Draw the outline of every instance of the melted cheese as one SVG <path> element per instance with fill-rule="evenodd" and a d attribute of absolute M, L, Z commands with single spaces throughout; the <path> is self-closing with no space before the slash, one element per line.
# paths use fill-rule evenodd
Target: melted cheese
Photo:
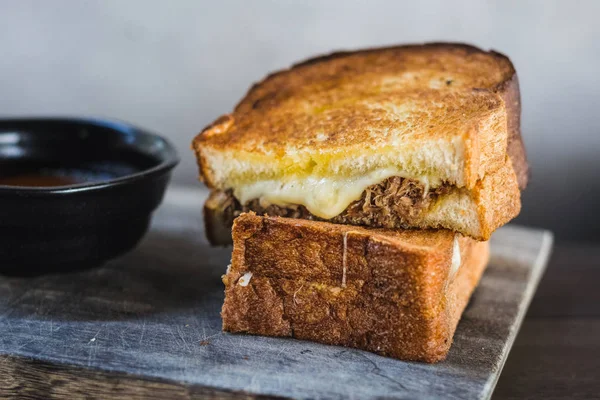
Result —
<path fill-rule="evenodd" d="M 239 278 L 238 283 L 239 285 L 244 287 L 248 286 L 253 275 L 252 272 L 246 272 L 244 275 Z"/>
<path fill-rule="evenodd" d="M 458 238 L 459 238 L 459 233 L 454 235 L 453 245 L 450 268 L 448 273 L 448 277 L 445 284 L 444 288 L 445 292 L 456 276 L 460 267 L 462 262 L 460 250 L 460 246 Z"/>
<path fill-rule="evenodd" d="M 234 190 L 235 197 L 243 204 L 255 199 L 260 199 L 262 205 L 272 204 L 284 207 L 291 205 L 303 205 L 314 215 L 326 219 L 330 219 L 342 213 L 352 202 L 360 199 L 364 190 L 370 186 L 377 184 L 393 176 L 403 176 L 402 172 L 394 168 L 378 169 L 358 176 L 348 177 L 320 177 L 316 176 L 292 177 L 285 180 L 264 180 L 238 185 Z M 428 188 L 434 183 L 427 177 L 416 178 Z"/>
<path fill-rule="evenodd" d="M 458 239 L 458 234 L 455 234 L 453 244 L 453 251 L 451 261 L 451 265 L 449 275 L 449 281 L 453 280 L 460 267 L 461 263 L 461 258 L 460 247 Z"/>

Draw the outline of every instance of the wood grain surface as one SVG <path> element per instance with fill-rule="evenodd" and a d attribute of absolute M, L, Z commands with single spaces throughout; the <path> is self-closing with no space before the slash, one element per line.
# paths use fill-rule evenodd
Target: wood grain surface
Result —
<path fill-rule="evenodd" d="M 37 359 L 0 355 L 0 398 L 79 399 L 79 398 L 140 399 L 260 399 L 266 398 L 273 399 L 278 397 L 254 395 L 239 391 L 237 392 L 186 384 L 158 379 L 143 378 L 120 372 L 106 372 L 96 369 L 90 369 L 35 360 Z"/>
<path fill-rule="evenodd" d="M 151 232 L 135 251 L 98 269 L 61 275 L 49 275 L 32 279 L 0 277 L 0 397 L 82 398 L 87 397 L 145 398 L 252 397 L 261 395 L 306 398 L 486 398 L 490 396 L 545 264 L 552 238 L 542 231 L 508 227 L 497 232 L 492 243 L 492 261 L 457 330 L 448 360 L 434 365 L 402 362 L 361 351 L 293 340 L 225 334 L 221 332 L 219 310 L 224 296 L 220 277 L 229 261 L 230 249 L 213 249 L 206 244 L 201 229 L 202 193 L 177 190 L 171 192 L 157 215 Z M 502 389 L 499 394 L 508 397 L 521 394 L 517 389 L 524 378 L 517 374 L 511 380 L 513 391 Z M 526 334 L 545 327 L 525 327 Z"/>
<path fill-rule="evenodd" d="M 560 243 L 554 249 L 548 267 L 530 307 L 529 311 L 504 368 L 493 397 L 495 399 L 600 399 L 600 291 L 597 286 L 600 281 L 600 246 L 594 244 Z"/>

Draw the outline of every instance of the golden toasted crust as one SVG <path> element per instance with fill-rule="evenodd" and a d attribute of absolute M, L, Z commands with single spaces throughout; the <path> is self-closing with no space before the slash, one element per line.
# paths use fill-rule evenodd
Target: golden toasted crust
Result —
<path fill-rule="evenodd" d="M 474 203 L 476 204 L 480 222 L 481 234 L 477 239 L 488 240 L 496 229 L 505 224 L 517 216 L 521 209 L 521 204 L 520 191 L 518 185 L 518 179 L 514 171 L 510 166 L 510 162 L 508 162 L 496 173 L 491 175 L 486 179 L 479 181 L 473 193 Z"/>
<path fill-rule="evenodd" d="M 194 140 L 193 147 L 197 155 L 202 178 L 209 186 L 225 189 L 207 159 L 219 151 L 239 159 L 256 160 L 269 159 L 270 169 L 261 172 L 268 176 L 278 171 L 304 172 L 314 169 L 327 169 L 338 161 L 356 154 L 384 151 L 395 142 L 422 141 L 463 137 L 465 145 L 464 185 L 471 188 L 484 173 L 498 169 L 507 150 L 513 159 L 514 167 L 522 187 L 526 186 L 527 166 L 519 128 L 520 106 L 517 76 L 510 60 L 499 53 L 483 51 L 467 45 L 434 43 L 425 45 L 403 46 L 339 53 L 312 59 L 271 75 L 251 88 L 232 114 L 223 116 L 201 132 Z"/>
<path fill-rule="evenodd" d="M 223 278 L 226 288 L 226 296 L 222 311 L 223 330 L 273 336 L 288 336 L 331 344 L 355 347 L 402 359 L 435 362 L 445 358 L 460 316 L 488 261 L 488 243 L 459 237 L 462 264 L 457 273 L 451 271 L 454 234 L 448 231 L 390 231 L 355 227 L 319 222 L 242 214 L 236 221 L 233 229 L 234 245 L 231 268 Z"/>
<path fill-rule="evenodd" d="M 508 133 L 507 154 L 511 159 L 520 189 L 526 189 L 529 180 L 530 170 L 528 165 L 526 152 L 522 138 L 520 121 L 521 115 L 521 108 L 520 91 L 518 77 L 513 67 L 513 76 L 495 87 L 494 91 L 502 97 L 507 111 L 507 123 Z M 504 57 L 510 64 L 510 60 L 502 54 L 493 52 L 499 57 Z"/>
<path fill-rule="evenodd" d="M 469 191 L 462 189 L 441 197 L 436 207 L 424 214 L 422 219 L 414 222 L 414 227 L 421 228 L 444 228 L 459 232 L 477 240 L 488 241 L 494 231 L 507 223 L 518 215 L 521 209 L 521 195 L 518 185 L 517 177 L 511 165 L 511 160 L 507 156 L 501 168 L 492 174 L 488 174 L 485 179 L 479 180 L 474 188 Z"/>

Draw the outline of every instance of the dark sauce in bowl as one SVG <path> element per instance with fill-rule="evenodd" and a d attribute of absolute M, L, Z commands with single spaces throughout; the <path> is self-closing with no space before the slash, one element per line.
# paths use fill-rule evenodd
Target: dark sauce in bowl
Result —
<path fill-rule="evenodd" d="M 124 160 L 99 160 L 83 161 L 79 160 L 69 163 L 64 163 L 64 161 L 46 160 L 40 163 L 29 159 L 21 160 L 17 163 L 0 161 L 0 186 L 7 186 L 27 188 L 48 188 L 105 182 L 139 172 L 152 163 L 147 160 L 134 159 Z"/>
<path fill-rule="evenodd" d="M 97 266 L 134 248 L 147 231 L 154 211 L 162 201 L 172 170 L 179 161 L 174 147 L 163 138 L 130 125 L 112 121 L 83 119 L 0 119 L 0 239 L 0 274 L 27 275 L 73 270 Z"/>

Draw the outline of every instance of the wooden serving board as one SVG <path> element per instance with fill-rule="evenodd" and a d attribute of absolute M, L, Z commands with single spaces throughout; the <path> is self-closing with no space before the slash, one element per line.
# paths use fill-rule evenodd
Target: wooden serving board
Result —
<path fill-rule="evenodd" d="M 500 229 L 493 237 L 491 262 L 459 325 L 447 361 L 433 365 L 400 361 L 357 350 L 293 340 L 222 333 L 219 311 L 223 300 L 223 287 L 220 278 L 230 260 L 230 249 L 214 249 L 207 244 L 202 230 L 201 207 L 206 191 L 176 188 L 170 191 L 155 218 L 151 231 L 136 250 L 97 269 L 61 275 L 49 275 L 31 279 L 0 277 L 0 397 L 18 395 L 82 397 L 91 396 L 121 398 L 149 397 L 183 398 L 213 396 L 220 398 L 274 396 L 301 398 L 489 398 L 546 264 L 553 243 L 549 232 L 512 226 Z"/>

